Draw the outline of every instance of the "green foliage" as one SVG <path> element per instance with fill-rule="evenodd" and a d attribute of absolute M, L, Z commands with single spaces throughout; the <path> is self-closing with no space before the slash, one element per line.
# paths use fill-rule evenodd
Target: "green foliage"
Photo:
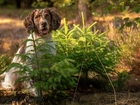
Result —
<path fill-rule="evenodd" d="M 86 28 L 83 21 L 83 26 L 81 29 L 79 25 L 75 25 L 70 29 L 68 26 L 68 25 L 64 19 L 64 27 L 63 27 L 59 30 L 57 30 L 54 34 L 54 40 L 55 40 L 57 44 L 58 53 L 65 56 L 70 59 L 74 59 L 75 61 L 75 67 L 77 67 L 79 71 L 82 70 L 82 74 L 87 78 L 88 78 L 88 72 L 92 71 L 98 74 L 103 78 L 107 80 L 107 77 L 105 72 L 102 66 L 103 64 L 107 72 L 108 73 L 112 73 L 115 65 L 117 63 L 119 56 L 117 47 L 113 45 L 111 45 L 111 42 L 105 37 L 105 33 L 103 33 L 99 34 L 98 31 L 92 32 L 92 27 L 93 27 L 95 23 Z M 98 55 L 99 57 L 98 59 Z"/>
<path fill-rule="evenodd" d="M 65 7 L 70 5 L 75 1 L 73 0 L 58 0 L 60 1 L 56 0 L 51 0 L 54 4 L 55 7 Z"/>
<path fill-rule="evenodd" d="M 109 14 L 120 13 L 118 14 L 122 13 L 123 14 L 130 13 L 134 12 L 138 14 L 139 12 L 140 14 L 140 1 L 138 0 L 96 0 L 90 3 L 90 7 L 92 8 L 92 12 L 94 12 L 92 14 L 102 17 L 103 17 Z M 121 21 L 123 21 L 123 24 L 121 24 L 122 26 L 121 25 L 120 30 L 122 30 L 123 32 L 124 27 L 130 27 L 136 24 L 138 28 L 140 24 L 140 18 L 139 16 L 135 18 L 133 18 L 133 15 L 131 20 L 130 17 L 123 18 L 125 19 Z M 96 8 L 100 8 L 97 10 L 101 10 L 99 12 L 95 11 L 98 9 Z"/>
<path fill-rule="evenodd" d="M 72 87 L 76 86 L 76 79 L 73 74 L 75 74 L 77 70 L 76 69 L 72 63 L 73 63 L 73 60 L 67 59 L 63 59 L 65 60 L 61 60 L 60 62 L 53 63 L 55 64 L 49 69 L 44 70 L 45 73 L 46 71 L 47 77 L 47 78 L 45 77 L 42 82 L 44 81 L 45 84 L 42 84 L 45 86 L 42 86 L 43 90 L 47 91 L 50 93 L 52 94 L 50 94 L 51 98 L 53 96 L 58 97 L 58 95 L 64 95 L 66 94 L 64 90 L 74 88 Z M 53 90 L 50 92 L 47 90 Z M 34 85 L 37 85 L 37 81 L 36 84 Z M 48 82 L 45 82 L 46 81 Z"/>
<path fill-rule="evenodd" d="M 49 6 L 50 2 L 51 4 L 52 2 L 54 7 L 60 7 L 58 8 L 62 7 L 65 7 L 70 5 L 75 1 L 73 0 L 58 0 L 60 1 L 56 0 L 52 0 L 48 2 L 49 1 L 44 1 L 36 0 L 38 1 L 34 1 L 32 4 L 32 7 L 45 7 Z"/>
<path fill-rule="evenodd" d="M 38 1 L 34 1 L 32 4 L 32 7 L 36 7 L 34 8 L 41 7 L 46 7 L 50 4 L 47 2 L 43 2 L 45 1 L 36 0 Z"/>
<path fill-rule="evenodd" d="M 130 77 L 130 75 L 125 71 L 121 72 L 118 72 L 117 75 L 117 79 L 113 81 L 113 86 L 116 88 L 114 89 L 120 90 L 118 89 L 122 89 L 126 86 L 126 82 Z M 107 88 L 110 89 L 110 87 Z"/>
<path fill-rule="evenodd" d="M 32 80 L 32 87 L 35 87 L 37 90 L 39 96 L 42 96 L 42 92 L 43 90 L 47 92 L 49 94 L 47 95 L 54 96 L 51 94 L 55 94 L 55 97 L 59 97 L 57 96 L 61 94 L 59 93 L 63 93 L 64 96 L 65 94 L 65 90 L 76 86 L 76 79 L 74 76 L 74 75 L 77 71 L 74 65 L 73 66 L 74 60 L 69 59 L 65 58 L 62 55 L 58 55 L 58 53 L 56 56 L 51 53 L 52 46 L 49 44 L 53 42 L 49 42 L 41 43 L 40 44 L 37 42 L 41 42 L 42 40 L 41 38 L 34 40 L 34 38 L 32 39 L 28 39 L 24 41 L 24 44 L 28 42 L 28 41 L 32 41 L 34 45 L 30 45 L 26 47 L 33 47 L 34 49 L 35 50 L 28 51 L 27 54 L 19 54 L 16 56 L 21 57 L 24 63 L 20 64 L 21 63 L 13 63 L 8 66 L 7 70 L 9 70 L 14 67 L 20 69 L 14 72 L 17 73 L 20 75 L 23 75 L 15 82 L 30 81 Z M 39 44 L 38 45 L 37 47 L 35 43 L 37 43 Z M 32 37 L 34 37 L 33 34 Z M 28 75 L 25 75 L 26 74 Z"/>
<path fill-rule="evenodd" d="M 0 74 L 2 74 L 5 70 L 5 69 L 10 62 L 10 58 L 6 55 L 6 56 L 4 55 L 0 55 Z"/>
<path fill-rule="evenodd" d="M 123 88 L 124 87 L 126 82 L 130 77 L 130 75 L 125 71 L 121 72 L 118 72 L 118 77 L 117 84 L 118 88 Z"/>
<path fill-rule="evenodd" d="M 4 3 L 4 0 L 0 0 L 0 5 Z"/>
<path fill-rule="evenodd" d="M 140 11 L 139 12 L 140 8 L 140 3 L 139 5 L 140 2 L 137 0 L 117 0 L 119 1 L 115 0 L 96 0 L 90 4 L 93 6 L 102 6 L 104 9 L 102 11 L 103 14 L 107 14 L 111 12 L 118 11 L 122 12 L 125 11 L 129 11 L 139 13 Z"/>

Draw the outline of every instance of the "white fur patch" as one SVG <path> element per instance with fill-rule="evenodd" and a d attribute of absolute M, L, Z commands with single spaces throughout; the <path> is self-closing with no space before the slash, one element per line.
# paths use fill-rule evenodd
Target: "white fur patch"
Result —
<path fill-rule="evenodd" d="M 16 85 L 15 83 L 18 78 L 22 76 L 19 75 L 14 73 L 16 71 L 21 70 L 17 68 L 13 68 L 9 70 L 10 71 L 5 72 L 5 76 L 4 80 L 1 84 L 4 89 L 14 89 L 12 90 L 16 89 Z M 50 49 L 52 54 L 55 55 L 56 53 L 55 49 L 55 45 L 53 41 L 52 42 L 52 38 L 51 34 L 47 34 L 45 38 L 43 38 L 36 43 L 36 46 L 41 43 L 48 42 L 50 43 L 48 43 L 52 48 Z M 30 53 L 28 52 L 33 53 L 34 53 L 33 50 L 34 50 L 33 43 L 32 41 L 27 41 L 25 49 L 25 53 Z M 29 89 L 30 93 L 34 94 L 36 96 L 37 94 L 36 89 L 31 87 L 31 83 L 30 82 L 32 81 L 26 81 L 26 87 L 24 87 Z M 23 62 L 22 62 L 21 58 L 17 56 L 15 56 L 12 61 L 13 62 L 23 64 L 27 64 Z M 29 39 L 33 39 L 33 36 L 35 40 L 39 38 L 40 38 L 42 37 L 36 34 L 34 32 L 32 37 L 31 33 L 28 38 Z M 22 49 L 19 49 L 16 54 L 20 54 L 20 50 Z M 28 74 L 29 73 L 25 74 L 28 75 Z"/>

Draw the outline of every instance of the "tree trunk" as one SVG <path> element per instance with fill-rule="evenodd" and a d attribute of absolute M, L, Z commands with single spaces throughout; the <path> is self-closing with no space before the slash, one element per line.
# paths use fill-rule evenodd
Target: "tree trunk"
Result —
<path fill-rule="evenodd" d="M 21 0 L 15 0 L 16 2 L 16 8 L 21 8 Z"/>
<path fill-rule="evenodd" d="M 23 2 L 23 8 L 31 8 L 31 6 L 33 2 L 33 0 L 22 0 Z"/>
<path fill-rule="evenodd" d="M 88 17 L 87 12 L 87 2 L 89 1 L 85 0 L 78 0 L 78 14 L 76 18 L 76 20 L 79 24 L 80 23 L 82 22 L 82 18 L 81 13 L 83 12 L 85 22 L 86 22 L 88 18 L 87 15 Z"/>

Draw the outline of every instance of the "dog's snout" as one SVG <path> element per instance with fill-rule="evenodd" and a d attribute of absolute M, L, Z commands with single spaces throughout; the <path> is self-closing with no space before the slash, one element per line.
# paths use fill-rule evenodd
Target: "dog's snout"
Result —
<path fill-rule="evenodd" d="M 44 27 L 45 27 L 47 23 L 44 21 L 40 24 Z"/>
<path fill-rule="evenodd" d="M 43 18 L 42 17 L 40 22 L 42 27 L 45 27 L 47 24 L 47 20 Z"/>

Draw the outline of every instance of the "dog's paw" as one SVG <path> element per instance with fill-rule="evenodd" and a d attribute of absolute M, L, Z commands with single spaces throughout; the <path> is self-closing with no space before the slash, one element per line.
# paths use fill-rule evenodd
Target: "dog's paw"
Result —
<path fill-rule="evenodd" d="M 38 94 L 36 89 L 35 88 L 31 88 L 28 90 L 30 95 L 36 97 L 38 97 Z"/>
<path fill-rule="evenodd" d="M 13 90 L 13 88 L 9 85 L 2 82 L 0 85 L 0 90 Z"/>

